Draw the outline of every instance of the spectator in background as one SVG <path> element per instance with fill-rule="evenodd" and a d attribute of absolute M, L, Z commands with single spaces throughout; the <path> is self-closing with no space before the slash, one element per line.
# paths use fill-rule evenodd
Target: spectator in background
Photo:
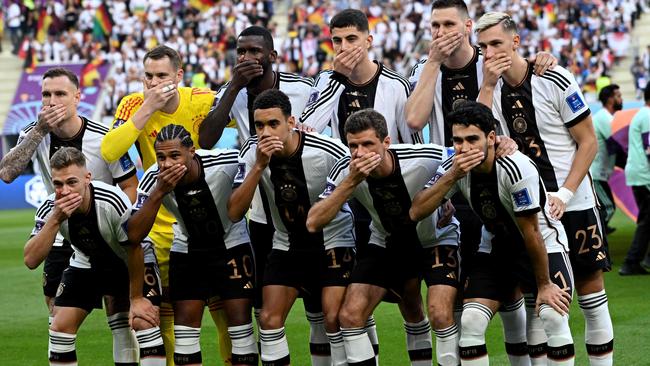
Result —
<path fill-rule="evenodd" d="M 11 4 L 9 6 L 7 10 L 7 26 L 9 30 L 10 38 L 12 46 L 12 54 L 17 55 L 19 50 L 21 39 L 21 22 L 22 18 L 21 13 L 21 8 L 19 4 L 19 0 L 11 0 Z"/>
<path fill-rule="evenodd" d="M 630 69 L 630 71 L 633 77 L 636 91 L 636 98 L 640 99 L 647 83 L 647 75 L 648 71 L 644 64 L 641 60 L 639 56 L 635 56 L 634 61 Z"/>

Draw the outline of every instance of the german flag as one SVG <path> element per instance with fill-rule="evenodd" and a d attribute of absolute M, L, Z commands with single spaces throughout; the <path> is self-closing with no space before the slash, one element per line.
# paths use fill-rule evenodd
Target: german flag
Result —
<path fill-rule="evenodd" d="M 52 22 L 52 16 L 48 14 L 46 7 L 42 7 L 40 11 L 37 25 L 36 36 L 36 40 L 41 44 L 45 42 L 50 26 Z"/>
<path fill-rule="evenodd" d="M 198 9 L 200 12 L 204 12 L 208 10 L 218 3 L 218 1 L 214 0 L 189 0 L 189 5 L 194 8 Z"/>
<path fill-rule="evenodd" d="M 322 50 L 329 56 L 334 56 L 335 54 L 332 42 L 332 41 L 328 39 L 326 40 L 321 41 L 320 48 Z"/>
<path fill-rule="evenodd" d="M 101 59 L 95 59 L 87 63 L 83 68 L 81 74 L 81 85 L 84 87 L 89 87 L 95 85 L 96 81 L 100 81 L 101 77 L 99 73 L 98 68 L 104 61 L 100 58 Z"/>
<path fill-rule="evenodd" d="M 34 70 L 38 64 L 38 61 L 37 56 L 32 47 L 31 44 L 30 44 L 26 52 L 24 65 L 23 65 L 26 73 L 30 74 L 34 72 Z"/>
<path fill-rule="evenodd" d="M 94 19 L 93 34 L 96 39 L 102 39 L 110 37 L 114 23 L 111 15 L 105 2 L 102 2 L 96 10 Z"/>

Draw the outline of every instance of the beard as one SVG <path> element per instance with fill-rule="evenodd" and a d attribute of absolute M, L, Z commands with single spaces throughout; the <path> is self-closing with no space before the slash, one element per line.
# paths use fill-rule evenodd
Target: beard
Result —
<path fill-rule="evenodd" d="M 623 109 L 623 104 L 621 103 L 615 103 L 613 106 L 614 111 L 619 111 Z"/>

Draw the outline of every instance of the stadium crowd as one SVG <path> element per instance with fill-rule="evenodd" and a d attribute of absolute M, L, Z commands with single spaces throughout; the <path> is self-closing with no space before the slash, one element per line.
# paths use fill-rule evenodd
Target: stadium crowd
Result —
<path fill-rule="evenodd" d="M 374 39 L 371 56 L 405 76 L 421 57 L 426 56 L 431 38 L 429 26 L 432 1 L 397 1 L 355 0 L 333 1 L 312 0 L 290 6 L 288 13 L 288 29 L 278 29 L 278 24 L 270 19 L 274 14 L 273 1 L 221 1 L 216 5 L 198 0 L 158 1 L 154 2 L 114 0 L 105 1 L 57 0 L 36 1 L 6 0 L 5 22 L 13 43 L 13 52 L 26 58 L 26 67 L 33 64 L 32 54 L 40 64 L 102 59 L 115 65 L 114 71 L 105 83 L 108 92 L 105 102 L 106 115 L 111 115 L 124 95 L 141 90 L 142 58 L 146 50 L 163 43 L 180 51 L 185 67 L 184 85 L 208 86 L 215 90 L 229 80 L 235 60 L 235 36 L 249 25 L 261 25 L 271 29 L 279 55 L 277 69 L 313 77 L 322 69 L 331 67 L 333 50 L 327 25 L 336 12 L 349 7 L 362 9 L 367 14 Z M 608 44 L 615 34 L 627 34 L 645 7 L 644 0 L 586 1 L 500 1 L 467 1 L 471 18 L 476 19 L 487 11 L 504 11 L 510 13 L 518 24 L 524 55 L 528 56 L 542 50 L 550 52 L 573 73 L 586 92 L 595 91 L 595 80 L 608 73 L 619 53 Z M 105 5 L 110 18 L 104 30 L 107 34 L 98 31 L 98 9 Z M 636 69 L 635 78 L 644 80 L 648 68 L 640 74 Z"/>

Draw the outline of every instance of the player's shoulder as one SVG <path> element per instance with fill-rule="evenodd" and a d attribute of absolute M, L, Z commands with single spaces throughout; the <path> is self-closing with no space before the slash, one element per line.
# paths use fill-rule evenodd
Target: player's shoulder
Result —
<path fill-rule="evenodd" d="M 142 105 L 144 101 L 144 97 L 143 93 L 133 93 L 123 97 L 115 113 L 115 120 L 120 120 L 125 121 L 129 119 L 137 110 Z M 113 126 L 116 127 L 122 123 L 117 123 L 117 126 Z"/>
<path fill-rule="evenodd" d="M 180 87 L 179 88 L 179 93 L 181 94 L 181 98 L 186 100 L 193 104 L 204 102 L 211 103 L 215 97 L 215 93 L 209 88 Z"/>
<path fill-rule="evenodd" d="M 526 155 L 518 151 L 517 150 L 514 154 L 503 156 L 496 159 L 496 162 L 502 173 L 502 177 L 508 179 L 512 185 L 531 175 L 539 174 L 535 163 Z"/>
<path fill-rule="evenodd" d="M 251 151 L 255 152 L 256 146 L 258 142 L 258 136 L 254 135 L 248 138 L 242 145 L 239 152 L 239 157 L 242 158 L 244 157 Z"/>
<path fill-rule="evenodd" d="M 201 159 L 204 169 L 228 165 L 238 165 L 238 159 L 239 151 L 232 149 L 221 149 L 203 150 L 199 149 L 201 150 L 196 150 L 196 153 Z"/>
<path fill-rule="evenodd" d="M 29 133 L 30 131 L 34 129 L 37 124 L 37 121 L 33 121 L 22 128 L 21 132 L 25 134 Z"/>
<path fill-rule="evenodd" d="M 302 76 L 297 74 L 285 72 L 278 72 L 280 82 L 283 83 L 289 84 L 290 87 L 301 87 L 299 86 L 308 87 L 312 87 L 314 83 L 314 80 L 308 77 Z"/>
<path fill-rule="evenodd" d="M 563 67 L 558 65 L 553 68 L 553 70 L 548 70 L 542 75 L 538 76 L 533 73 L 533 77 L 540 81 L 540 82 L 548 87 L 552 88 L 556 88 L 564 92 L 568 89 L 571 85 L 576 83 L 574 76 L 566 69 Z"/>
<path fill-rule="evenodd" d="M 399 74 L 395 71 L 385 66 L 381 66 L 381 76 L 386 79 L 390 82 L 400 86 L 406 88 L 407 92 L 410 90 L 409 82 L 405 77 Z"/>
<path fill-rule="evenodd" d="M 147 192 L 151 190 L 156 182 L 157 181 L 157 177 L 159 173 L 159 168 L 157 164 L 154 164 L 148 168 L 143 175 L 139 183 L 138 188 L 143 191 Z"/>
<path fill-rule="evenodd" d="M 338 158 L 345 156 L 348 152 L 348 148 L 338 139 L 333 138 L 322 134 L 314 133 L 304 133 L 305 145 L 307 147 L 319 150 L 334 156 Z"/>
<path fill-rule="evenodd" d="M 425 57 L 421 59 L 414 65 L 413 65 L 409 73 L 409 79 L 411 80 L 415 79 L 415 80 L 419 79 L 422 69 L 429 58 Z"/>
<path fill-rule="evenodd" d="M 82 116 L 79 117 L 83 119 L 85 123 L 85 125 L 86 131 L 101 135 L 105 135 L 109 132 L 109 128 L 103 124 L 89 119 Z"/>
<path fill-rule="evenodd" d="M 338 180 L 340 175 L 349 168 L 350 163 L 351 159 L 351 156 L 347 155 L 346 155 L 335 163 L 330 170 L 328 177 L 333 180 L 336 181 Z"/>
<path fill-rule="evenodd" d="M 322 70 L 316 75 L 315 80 L 313 84 L 315 86 L 320 85 L 327 82 L 331 78 L 333 74 L 333 70 L 329 69 L 324 69 L 326 70 Z"/>
<path fill-rule="evenodd" d="M 128 198 L 124 192 L 119 188 L 100 181 L 92 181 L 91 184 L 92 184 L 95 201 L 98 206 L 100 205 L 112 208 L 121 216 L 129 209 Z"/>
<path fill-rule="evenodd" d="M 127 95 L 122 98 L 121 104 L 125 105 L 130 104 L 142 104 L 144 101 L 144 94 L 141 92 L 135 92 L 137 93 L 132 93 Z"/>
<path fill-rule="evenodd" d="M 55 196 L 54 192 L 53 194 L 49 195 L 41 204 L 37 210 L 35 216 L 40 219 L 44 219 L 51 213 L 54 208 Z"/>
<path fill-rule="evenodd" d="M 427 159 L 434 159 L 439 161 L 443 159 L 447 156 L 447 148 L 434 144 L 392 144 L 390 149 L 394 151 L 400 160 Z"/>

